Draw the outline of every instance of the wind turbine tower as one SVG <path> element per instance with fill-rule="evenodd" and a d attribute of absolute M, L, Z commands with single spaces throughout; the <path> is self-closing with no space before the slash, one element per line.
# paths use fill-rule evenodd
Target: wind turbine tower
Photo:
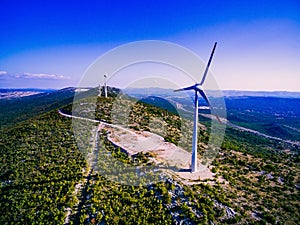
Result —
<path fill-rule="evenodd" d="M 107 76 L 105 73 L 104 78 L 104 90 L 105 98 L 107 98 Z"/>
<path fill-rule="evenodd" d="M 194 90 L 195 94 L 194 117 L 193 129 L 192 148 L 191 168 L 191 172 L 197 172 L 198 167 L 197 166 L 197 149 L 198 121 L 198 94 L 199 93 L 207 103 L 211 109 L 212 107 L 202 87 L 203 84 L 206 78 L 214 53 L 216 48 L 217 42 L 215 42 L 214 46 L 212 51 L 208 62 L 204 73 L 201 81 L 191 86 L 175 90 L 175 92 L 180 91 Z M 216 116 L 219 122 L 220 122 L 220 119 Z"/>
<path fill-rule="evenodd" d="M 98 89 L 98 96 L 101 97 L 101 93 L 102 89 L 101 88 L 101 84 L 99 84 Z"/>

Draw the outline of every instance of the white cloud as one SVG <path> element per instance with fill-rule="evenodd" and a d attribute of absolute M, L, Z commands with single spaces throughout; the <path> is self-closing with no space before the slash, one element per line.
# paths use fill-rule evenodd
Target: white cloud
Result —
<path fill-rule="evenodd" d="M 39 74 L 29 73 L 25 73 L 21 75 L 19 75 L 20 78 L 31 79 L 39 79 L 56 80 L 66 80 L 70 79 L 70 77 L 64 76 L 63 75 L 49 74 L 37 73 Z"/>
<path fill-rule="evenodd" d="M 6 75 L 8 73 L 5 71 L 1 71 L 0 69 L 0 75 Z"/>
<path fill-rule="evenodd" d="M 61 75 L 53 74 L 35 73 L 28 73 L 12 74 L 5 71 L 1 71 L 0 69 L 0 75 L 2 79 L 24 79 L 41 80 L 69 80 L 70 78 L 71 77 Z"/>

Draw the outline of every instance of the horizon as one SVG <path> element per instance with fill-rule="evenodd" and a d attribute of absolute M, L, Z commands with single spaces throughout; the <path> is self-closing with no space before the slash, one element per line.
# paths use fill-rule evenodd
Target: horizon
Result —
<path fill-rule="evenodd" d="M 4 87 L 0 87 L 0 90 L 32 90 L 51 91 L 57 91 L 70 88 L 85 88 L 90 89 L 97 88 L 97 86 L 93 87 L 66 86 L 65 87 L 59 88 L 45 88 L 27 87 L 7 87 L 9 88 Z M 275 92 L 282 93 L 300 93 L 300 91 L 290 91 L 272 90 L 245 90 L 233 89 L 215 90 L 207 89 L 206 91 L 210 92 L 211 91 L 231 92 L 247 92 L 260 93 L 258 92 L 267 93 L 277 93 Z M 170 88 L 151 87 L 143 88 L 145 87 L 138 87 L 136 88 L 129 88 L 129 90 L 134 89 L 138 90 L 139 89 L 155 89 L 174 90 Z M 116 88 L 118 87 L 112 86 L 107 86 L 110 87 Z M 126 88 L 125 89 L 119 88 L 121 90 L 125 90 Z"/>
<path fill-rule="evenodd" d="M 121 45 L 142 40 L 161 40 L 174 43 L 188 49 L 196 54 L 206 63 L 213 44 L 217 40 L 218 46 L 210 69 L 221 90 L 260 91 L 276 91 L 299 92 L 300 70 L 298 63 L 300 56 L 300 3 L 295 0 L 263 1 L 249 1 L 237 2 L 232 0 L 224 2 L 212 1 L 201 1 L 177 2 L 167 1 L 156 3 L 147 0 L 142 2 L 134 1 L 115 1 L 104 3 L 93 1 L 86 3 L 75 3 L 71 6 L 67 3 L 55 1 L 43 2 L 39 3 L 28 1 L 15 4 L 9 1 L 0 4 L 6 10 L 0 15 L 1 21 L 0 25 L 5 35 L 0 36 L 0 88 L 23 88 L 60 89 L 64 87 L 77 86 L 85 72 L 93 62 L 107 52 Z M 108 78 L 116 74 L 108 74 Z M 155 69 L 153 75 L 159 72 Z"/>

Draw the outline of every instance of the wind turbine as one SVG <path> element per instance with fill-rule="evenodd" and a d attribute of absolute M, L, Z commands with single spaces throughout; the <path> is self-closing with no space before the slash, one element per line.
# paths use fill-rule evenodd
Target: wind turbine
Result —
<path fill-rule="evenodd" d="M 98 87 L 98 96 L 101 97 L 101 92 L 102 88 L 101 90 L 101 84 L 99 84 Z"/>
<path fill-rule="evenodd" d="M 193 130 L 192 147 L 192 151 L 191 168 L 191 172 L 197 172 L 197 141 L 198 125 L 197 127 L 198 121 L 198 93 L 202 96 L 209 106 L 211 108 L 212 106 L 209 101 L 203 89 L 202 90 L 202 86 L 206 78 L 213 56 L 214 53 L 216 48 L 217 42 L 215 42 L 214 46 L 212 51 L 208 62 L 204 73 L 201 81 L 191 86 L 175 90 L 175 92 L 181 91 L 194 90 L 195 94 L 195 100 L 194 98 L 195 103 L 194 116 Z M 220 122 L 220 120 L 218 116 L 216 116 L 218 121 Z"/>
<path fill-rule="evenodd" d="M 104 90 L 105 98 L 107 98 L 107 76 L 108 75 L 104 74 Z"/>

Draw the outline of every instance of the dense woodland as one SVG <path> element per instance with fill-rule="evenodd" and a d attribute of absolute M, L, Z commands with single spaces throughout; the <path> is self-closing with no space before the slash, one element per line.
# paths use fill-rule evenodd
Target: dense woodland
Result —
<path fill-rule="evenodd" d="M 45 114 L 37 118 L 20 123 L 14 127 L 2 130 L 0 141 L 1 179 L 0 200 L 1 209 L 0 216 L 1 224 L 62 224 L 64 220 L 66 207 L 73 207 L 76 202 L 73 195 L 75 184 L 83 178 L 82 168 L 86 167 L 86 162 L 78 150 L 70 128 L 71 124 L 70 119 L 61 117 L 56 110 Z"/>
<path fill-rule="evenodd" d="M 88 130 L 82 133 L 82 139 L 75 139 L 72 127 L 72 119 L 60 116 L 56 108 L 48 112 L 41 110 L 40 114 L 13 125 L 0 128 L 0 224 L 102 224 L 162 224 L 178 224 L 180 220 L 187 224 L 298 224 L 300 217 L 299 173 L 300 169 L 299 147 L 282 143 L 230 128 L 226 129 L 226 136 L 220 151 L 211 168 L 216 175 L 212 181 L 202 181 L 188 186 L 179 179 L 169 174 L 160 174 L 161 181 L 143 186 L 123 185 L 112 180 L 106 176 L 111 168 L 118 169 L 118 161 L 129 165 L 149 163 L 150 154 L 141 154 L 130 157 L 107 141 L 105 129 L 100 131 L 96 147 L 85 141 L 94 135 Z M 135 105 L 130 116 L 129 128 L 140 130 L 149 130 L 149 117 L 162 117 L 161 124 L 166 123 L 171 129 L 163 133 L 166 140 L 177 144 L 182 134 L 181 128 L 182 120 L 175 114 L 142 102 Z M 97 99 L 98 104 L 94 117 L 110 122 L 113 97 Z M 203 151 L 207 142 L 207 128 L 201 128 L 199 148 Z M 103 157 L 92 166 L 89 156 L 95 149 L 101 149 L 96 157 Z M 65 113 L 72 113 L 72 104 L 62 108 Z M 95 128 L 96 124 L 81 121 L 85 127 Z M 10 116 L 8 107 L 6 116 L 2 113 L 1 117 Z M 128 173 L 128 179 L 136 175 Z M 109 157 L 116 160 L 102 160 Z M 141 114 L 140 106 L 144 109 Z M 157 134 L 161 131 L 157 128 Z"/>

